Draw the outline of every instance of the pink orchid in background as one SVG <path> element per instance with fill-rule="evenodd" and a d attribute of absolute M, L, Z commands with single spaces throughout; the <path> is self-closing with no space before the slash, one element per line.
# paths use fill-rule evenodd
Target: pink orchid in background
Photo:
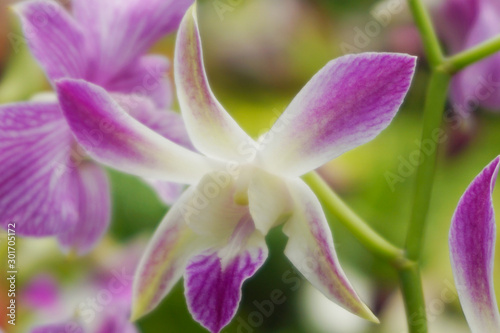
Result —
<path fill-rule="evenodd" d="M 86 269 L 83 275 L 71 283 L 63 282 L 54 276 L 44 273 L 35 276 L 20 290 L 19 297 L 32 322 L 30 333 L 135 333 L 139 332 L 135 325 L 129 321 L 132 292 L 132 285 L 134 272 L 141 253 L 144 248 L 144 243 L 142 239 L 129 244 L 126 248 L 112 248 L 112 252 L 107 251 L 109 260 L 104 260 L 93 266 L 91 270 Z"/>
<path fill-rule="evenodd" d="M 14 6 L 21 19 L 29 47 L 51 81 L 63 78 L 79 78 L 95 83 L 118 95 L 113 95 L 140 121 L 178 143 L 189 145 L 180 116 L 174 112 L 160 111 L 171 104 L 170 82 L 164 76 L 170 65 L 165 57 L 144 54 L 161 37 L 177 28 L 182 16 L 193 0 L 106 0 L 73 0 L 72 15 L 54 1 L 31 1 L 19 3 Z M 89 159 L 74 139 L 55 98 L 0 106 L 0 226 L 15 222 L 17 234 L 27 236 L 56 236 L 64 249 L 83 254 L 92 248 L 106 230 L 110 220 L 110 198 L 108 180 L 105 171 Z M 175 200 L 181 191 L 181 185 L 149 181 L 157 190 L 162 199 L 168 202 Z M 86 140 L 98 146 L 107 124 L 102 123 L 100 129 L 87 133 Z"/>
<path fill-rule="evenodd" d="M 61 290 L 57 279 L 49 275 L 39 275 L 32 280 L 22 294 L 29 310 L 35 313 L 39 320 L 49 321 L 49 323 L 35 325 L 29 333 L 66 333 L 70 332 L 79 333 L 138 333 L 139 331 L 129 319 L 131 299 L 131 281 L 121 281 L 112 275 L 107 281 L 109 285 L 95 283 L 78 287 L 80 293 L 67 297 L 64 292 L 72 293 L 68 290 Z M 126 287 L 122 286 L 123 282 L 127 283 Z"/>
<path fill-rule="evenodd" d="M 449 244 L 454 278 L 462 308 L 472 333 L 495 333 L 500 332 L 500 316 L 495 296 L 493 281 L 493 269 L 496 232 L 494 210 L 492 200 L 492 193 L 500 166 L 500 156 L 492 161 L 471 183 L 460 200 L 452 220 L 449 238 Z"/>
<path fill-rule="evenodd" d="M 72 318 L 74 310 L 68 308 L 63 299 L 57 279 L 51 275 L 45 274 L 40 274 L 31 279 L 25 287 L 21 291 L 20 295 L 27 310 L 35 313 L 35 317 L 39 316 L 53 320 L 56 318 L 64 318 L 61 322 L 39 325 L 30 330 L 30 333 L 57 333 L 70 332 L 83 333 L 83 326 L 79 321 Z"/>
<path fill-rule="evenodd" d="M 357 295 L 340 266 L 334 249 L 333 238 L 321 206 L 314 193 L 299 177 L 347 151 L 371 140 L 390 124 L 408 91 L 415 68 L 415 58 L 407 55 L 370 53 L 346 56 L 332 61 L 319 71 L 294 99 L 270 131 L 257 143 L 242 130 L 215 98 L 209 86 L 205 72 L 195 8 L 189 9 L 181 23 L 177 38 L 174 65 L 176 87 L 183 117 L 192 142 L 203 155 L 188 150 L 157 134 L 128 115 L 102 88 L 81 80 L 60 80 L 57 84 L 58 96 L 67 120 L 80 143 L 91 156 L 102 163 L 132 174 L 192 184 L 169 211 L 155 233 L 141 261 L 134 281 L 133 318 L 137 318 L 154 309 L 183 275 L 188 308 L 194 318 L 211 332 L 218 332 L 231 321 L 240 303 L 242 283 L 262 266 L 268 255 L 265 237 L 270 229 L 284 223 L 283 231 L 289 238 L 285 253 L 298 270 L 317 288 L 329 298 L 357 315 L 372 321 L 378 320 Z M 102 121 L 112 125 L 113 130 L 104 134 L 102 145 L 92 146 L 85 141 L 85 134 L 96 129 Z"/>
<path fill-rule="evenodd" d="M 440 12 L 442 34 L 452 53 L 464 51 L 500 34 L 500 2 L 496 0 L 446 0 Z M 497 53 L 464 69 L 454 77 L 451 87 L 451 95 L 455 110 L 463 114 L 468 114 L 479 106 L 496 111 L 500 111 L 500 54 Z"/>

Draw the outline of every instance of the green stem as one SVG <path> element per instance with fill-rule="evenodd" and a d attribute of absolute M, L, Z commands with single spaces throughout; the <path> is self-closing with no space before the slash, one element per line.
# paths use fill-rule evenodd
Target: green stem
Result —
<path fill-rule="evenodd" d="M 319 175 L 315 172 L 310 172 L 302 177 L 303 179 L 315 193 L 321 202 L 324 208 L 333 214 L 360 242 L 363 245 L 374 254 L 392 263 L 397 267 L 405 267 L 412 264 L 404 256 L 404 251 L 392 244 L 375 231 L 346 205 L 341 199 Z"/>
<path fill-rule="evenodd" d="M 423 42 L 423 43 L 427 57 L 432 67 L 434 67 L 442 63 L 443 59 L 443 54 L 441 46 L 438 39 L 429 13 L 423 4 L 420 0 L 408 0 L 409 6 Z"/>
<path fill-rule="evenodd" d="M 427 322 L 425 310 L 425 300 L 423 294 L 421 279 L 418 264 L 420 257 L 425 229 L 426 218 L 430 202 L 430 196 L 432 191 L 434 178 L 438 143 L 443 135 L 440 128 L 451 76 L 443 71 L 437 70 L 444 62 L 443 52 L 428 12 L 420 0 L 408 0 L 414 19 L 419 30 L 432 71 L 429 83 L 424 110 L 424 122 L 421 143 L 421 147 L 428 142 L 432 142 L 432 149 L 428 156 L 423 156 L 423 150 L 420 151 L 420 165 L 417 171 L 415 192 L 406 242 L 406 258 L 416 263 L 414 267 L 406 267 L 399 271 L 401 288 L 406 308 L 409 333 L 427 333 Z"/>
<path fill-rule="evenodd" d="M 417 264 L 413 267 L 407 267 L 399 272 L 400 282 L 406 309 L 409 333 L 427 333 L 427 324 L 424 299 L 418 263 L 420 258 L 426 224 L 426 219 L 429 207 L 435 172 L 438 145 L 443 138 L 444 133 L 441 129 L 441 126 L 449 84 L 451 78 L 449 74 L 434 70 L 431 74 L 424 111 L 424 122 L 421 143 L 421 148 L 426 144 L 433 147 L 425 156 L 422 148 L 420 152 L 420 165 L 417 171 L 412 213 L 408 230 L 406 244 L 406 257 Z"/>
<path fill-rule="evenodd" d="M 462 52 L 446 59 L 444 63 L 442 64 L 441 69 L 451 75 L 471 65 L 472 64 L 492 55 L 495 53 L 500 51 L 500 35 L 490 39 L 468 50 Z"/>
<path fill-rule="evenodd" d="M 404 269 L 399 272 L 399 277 L 406 311 L 409 333 L 423 333 L 427 332 L 427 321 L 425 307 L 425 303 L 420 273 L 417 265 Z"/>
<path fill-rule="evenodd" d="M 386 240 L 371 228 L 344 203 L 315 172 L 307 174 L 303 178 L 317 195 L 324 207 L 340 220 L 361 243 L 374 254 L 394 264 L 399 271 L 400 282 L 407 315 L 408 328 L 410 333 L 427 333 L 427 323 L 424 297 L 419 267 L 419 261 L 421 254 L 426 225 L 426 219 L 429 208 L 434 179 L 436 165 L 438 144 L 445 138 L 441 126 L 451 76 L 459 70 L 492 54 L 500 49 L 500 36 L 490 40 L 470 50 L 465 51 L 455 56 L 445 59 L 436 33 L 429 14 L 420 0 L 408 0 L 411 11 L 422 38 L 426 54 L 432 70 L 428 88 L 424 110 L 424 121 L 421 142 L 421 147 L 431 144 L 432 150 L 424 155 L 424 150 L 420 151 L 420 165 L 417 171 L 415 190 L 411 215 L 404 252 Z"/>
<path fill-rule="evenodd" d="M 406 243 L 407 256 L 410 260 L 419 261 L 425 231 L 426 219 L 429 207 L 434 178 L 438 145 L 443 139 L 444 132 L 441 129 L 441 125 L 446 102 L 449 83 L 451 78 L 448 74 L 438 71 L 432 71 L 429 83 L 424 110 L 424 121 L 421 142 L 421 147 L 426 145 L 434 147 L 425 156 L 422 148 L 420 152 L 420 165 L 417 171 L 415 189 L 412 210 Z"/>

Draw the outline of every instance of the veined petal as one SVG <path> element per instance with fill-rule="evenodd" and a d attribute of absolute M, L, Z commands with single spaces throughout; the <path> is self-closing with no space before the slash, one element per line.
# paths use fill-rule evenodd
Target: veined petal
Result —
<path fill-rule="evenodd" d="M 472 332 L 477 333 L 492 333 L 500 331 L 500 317 L 493 286 L 493 267 L 496 230 L 493 205 L 491 196 L 499 169 L 500 157 L 497 157 L 473 180 L 460 200 L 452 220 L 449 238 L 450 253 L 454 277 L 463 311 L 465 315 Z"/>
<path fill-rule="evenodd" d="M 147 96 L 153 99 L 158 108 L 167 108 L 172 104 L 173 96 L 171 84 L 167 74 L 171 67 L 168 59 L 162 56 L 154 55 L 140 57 L 134 64 L 131 64 L 124 70 L 120 72 L 103 85 L 108 91 L 118 92 L 136 95 Z"/>
<path fill-rule="evenodd" d="M 189 9 L 180 25 L 177 37 L 174 65 L 175 80 L 180 107 L 191 139 L 195 147 L 201 152 L 211 157 L 227 160 L 243 161 L 250 162 L 244 153 L 245 149 L 255 148 L 255 142 L 245 133 L 220 104 L 213 94 L 208 83 L 204 67 L 200 36 L 198 29 L 195 6 Z"/>
<path fill-rule="evenodd" d="M 154 309 L 158 304 L 170 291 L 183 274 L 187 263 L 190 257 L 198 251 L 205 249 L 208 245 L 204 247 L 204 240 L 199 238 L 188 226 L 185 221 L 187 212 L 186 207 L 193 196 L 195 191 L 195 187 L 191 187 L 186 190 L 178 201 L 169 211 L 163 220 L 160 224 L 148 246 L 140 262 L 134 279 L 133 292 L 132 319 L 135 320 Z"/>
<path fill-rule="evenodd" d="M 99 84 L 123 72 L 162 37 L 177 28 L 187 8 L 192 4 L 194 0 L 130 0 L 126 1 L 118 0 L 76 0 L 72 2 L 75 18 L 82 26 L 86 27 L 85 34 L 90 43 L 89 51 L 93 57 L 92 62 L 93 71 L 88 79 Z"/>
<path fill-rule="evenodd" d="M 178 113 L 171 111 L 160 109 L 152 102 L 152 100 L 141 95 L 112 94 L 112 98 L 130 115 L 134 118 L 154 131 L 173 142 L 191 150 L 194 150 L 181 115 Z"/>
<path fill-rule="evenodd" d="M 177 144 L 190 150 L 195 151 L 195 149 L 187 132 L 187 130 L 181 114 L 171 111 L 166 110 L 164 111 L 158 111 L 154 113 L 151 113 L 148 119 L 144 119 L 143 116 L 136 116 L 140 121 L 147 126 L 164 137 Z"/>
<path fill-rule="evenodd" d="M 310 188 L 300 179 L 289 180 L 289 189 L 294 201 L 295 209 L 289 221 L 285 224 L 283 231 L 289 238 L 285 251 L 286 255 L 298 270 L 320 291 L 327 297 L 351 312 L 361 317 L 374 322 L 378 322 L 378 320 L 358 296 L 349 282 L 338 261 L 331 233 L 320 203 Z"/>
<path fill-rule="evenodd" d="M 149 99 L 139 95 L 134 95 L 112 94 L 113 99 L 129 114 L 134 118 L 159 134 L 173 142 L 191 150 L 194 150 L 186 130 L 185 125 L 180 114 L 171 111 L 161 110 Z M 180 197 L 185 185 L 148 178 L 142 179 L 155 190 L 162 201 L 168 205 L 172 205 Z"/>
<path fill-rule="evenodd" d="M 267 258 L 268 252 L 264 237 L 260 232 L 256 231 L 250 216 L 246 214 L 240 221 L 234 231 L 227 245 L 220 248 L 213 248 L 205 251 L 191 258 L 186 268 L 184 283 L 186 297 L 189 309 L 194 319 L 198 321 L 212 333 L 217 333 L 230 322 L 236 313 L 241 297 L 241 288 L 244 281 L 250 277 L 260 268 Z"/>
<path fill-rule="evenodd" d="M 0 225 L 5 228 L 11 223 L 16 223 L 16 232 L 21 235 L 41 236 L 54 235 L 68 229 L 76 222 L 77 212 L 76 202 L 73 198 L 69 180 L 65 170 L 72 167 L 74 162 L 70 153 L 73 140 L 71 134 L 58 105 L 54 103 L 41 103 L 29 102 L 0 106 Z"/>
<path fill-rule="evenodd" d="M 288 189 L 285 181 L 279 177 L 268 173 L 260 169 L 256 169 L 253 174 L 249 184 L 248 193 L 248 197 L 249 209 L 254 222 L 257 229 L 265 235 L 267 234 L 269 230 L 279 222 L 281 217 L 292 212 L 292 203 L 288 193 Z"/>
<path fill-rule="evenodd" d="M 389 125 L 399 108 L 409 88 L 415 67 L 415 57 L 399 54 L 366 53 L 344 56 L 330 62 L 312 78 L 294 99 L 272 128 L 263 138 L 262 157 L 264 164 L 273 172 L 295 176 L 301 175 L 318 167 L 347 151 L 370 141 Z"/>
<path fill-rule="evenodd" d="M 77 223 L 71 228 L 58 235 L 59 244 L 67 251 L 75 251 L 78 255 L 82 255 L 88 252 L 101 238 L 108 228 L 110 221 L 111 208 L 108 178 L 104 170 L 92 162 L 84 162 L 72 171 L 71 175 L 78 202 L 78 209 L 79 213 Z"/>
<path fill-rule="evenodd" d="M 13 6 L 20 17 L 27 42 L 33 54 L 46 72 L 49 78 L 53 80 L 64 77 L 69 78 L 81 78 L 85 77 L 87 69 L 85 47 L 85 39 L 80 27 L 63 7 L 59 6 L 56 1 L 23 1 Z"/>
<path fill-rule="evenodd" d="M 114 101 L 102 88 L 81 80 L 62 80 L 57 83 L 59 99 L 66 118 L 73 132 L 81 146 L 96 160 L 122 171 L 148 178 L 155 178 L 182 183 L 191 183 L 195 182 L 210 169 L 209 163 L 204 157 L 177 145 L 162 137 L 133 118 Z"/>

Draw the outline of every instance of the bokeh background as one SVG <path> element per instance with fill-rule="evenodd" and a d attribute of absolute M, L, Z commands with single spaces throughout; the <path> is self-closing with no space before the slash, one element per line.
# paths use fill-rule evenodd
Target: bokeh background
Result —
<path fill-rule="evenodd" d="M 391 126 L 372 142 L 345 154 L 322 168 L 320 172 L 349 205 L 378 231 L 396 244 L 403 245 L 409 214 L 416 167 L 409 161 L 419 146 L 423 101 L 428 75 L 426 60 L 422 56 L 420 41 L 405 4 L 405 0 L 379 1 L 365 0 L 201 0 L 198 13 L 208 75 L 216 96 L 242 127 L 255 138 L 266 131 L 304 84 L 327 62 L 348 52 L 404 52 L 419 56 L 418 70 L 406 102 Z M 328 301 L 297 273 L 283 254 L 286 238 L 278 227 L 267 237 L 271 255 L 263 268 L 244 285 L 242 302 L 235 320 L 223 332 L 323 333 L 406 332 L 405 316 L 395 271 L 365 250 L 334 217 L 328 216 L 340 260 L 355 287 L 381 320 L 381 325 L 371 324 L 355 317 Z M 479 109 L 469 118 L 446 123 L 446 139 L 439 146 L 439 165 L 431 204 L 424 256 L 423 273 L 431 332 L 468 332 L 455 291 L 449 260 L 447 239 L 450 220 L 459 198 L 469 183 L 487 163 L 500 153 L 500 118 L 498 113 Z M 49 275 L 56 278 L 66 298 L 76 297 L 81 281 L 111 267 L 118 267 L 137 256 L 167 210 L 148 186 L 133 177 L 110 170 L 113 194 L 113 219 L 110 231 L 101 244 L 87 256 L 81 258 L 67 257 L 61 254 L 53 239 L 18 239 L 18 290 L 22 293 L 36 277 Z M 14 14 L 8 9 L 6 0 L 0 0 L 0 103 L 27 99 L 35 93 L 51 89 L 42 72 L 27 51 Z M 137 322 L 142 332 L 206 332 L 188 315 L 181 282 L 154 312 Z M 39 317 L 28 304 L 18 297 L 18 315 L 15 330 L 6 323 L 6 316 L 0 316 L 0 326 L 10 332 L 25 332 Z M 175 36 L 168 36 L 152 50 L 172 57 Z M 0 279 L 0 303 L 3 314 L 7 291 L 6 280 Z M 500 250 L 497 249 L 495 277 L 500 287 Z M 7 258 L 4 234 L 0 234 L 0 258 Z M 500 185 L 494 193 L 495 206 L 500 208 Z M 281 295 L 279 304 L 268 305 L 276 293 Z M 5 271 L 6 260 L 1 259 L 0 271 Z M 432 9 L 438 5 L 437 1 L 427 3 Z"/>

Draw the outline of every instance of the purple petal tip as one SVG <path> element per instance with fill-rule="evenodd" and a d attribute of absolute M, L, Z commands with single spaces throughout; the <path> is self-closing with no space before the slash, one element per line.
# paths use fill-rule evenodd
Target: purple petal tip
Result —
<path fill-rule="evenodd" d="M 500 328 L 500 318 L 493 285 L 493 267 L 496 230 L 492 194 L 500 166 L 500 156 L 492 161 L 471 183 L 460 200 L 452 220 L 449 239 L 450 254 L 455 281 L 463 311 L 470 327 L 473 332 L 498 332 Z"/>

